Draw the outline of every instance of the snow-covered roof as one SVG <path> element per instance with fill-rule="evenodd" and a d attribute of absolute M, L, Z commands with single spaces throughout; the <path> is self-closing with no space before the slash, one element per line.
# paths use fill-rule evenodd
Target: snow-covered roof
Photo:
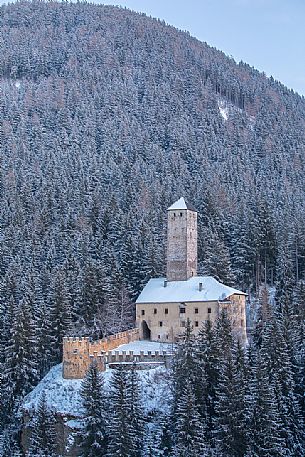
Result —
<path fill-rule="evenodd" d="M 210 276 L 196 276 L 184 281 L 168 281 L 166 287 L 164 287 L 164 282 L 167 278 L 161 278 L 151 279 L 146 285 L 135 303 L 153 303 L 194 302 L 213 301 L 224 300 L 233 294 L 246 295 L 245 293 L 220 283 L 217 280 Z M 199 290 L 199 283 L 202 283 L 202 291 Z"/>
<path fill-rule="evenodd" d="M 196 211 L 194 207 L 187 202 L 184 197 L 181 197 L 181 198 L 172 204 L 168 209 L 169 210 L 185 210 L 187 209 L 192 211 Z"/>

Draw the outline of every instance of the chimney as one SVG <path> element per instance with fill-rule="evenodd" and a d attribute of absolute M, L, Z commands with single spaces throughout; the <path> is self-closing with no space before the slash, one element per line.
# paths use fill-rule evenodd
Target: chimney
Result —
<path fill-rule="evenodd" d="M 203 283 L 201 282 L 199 282 L 199 291 L 202 291 L 203 285 Z"/>
<path fill-rule="evenodd" d="M 167 280 L 165 278 L 164 283 L 164 287 L 167 287 Z"/>

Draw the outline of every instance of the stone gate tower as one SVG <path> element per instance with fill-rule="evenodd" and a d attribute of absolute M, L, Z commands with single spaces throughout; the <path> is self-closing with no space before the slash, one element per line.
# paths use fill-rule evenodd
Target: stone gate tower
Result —
<path fill-rule="evenodd" d="M 171 206 L 168 209 L 168 222 L 167 257 L 167 281 L 185 281 L 192 277 L 197 275 L 197 213 L 195 209 L 185 201 L 186 200 L 182 197 Z"/>

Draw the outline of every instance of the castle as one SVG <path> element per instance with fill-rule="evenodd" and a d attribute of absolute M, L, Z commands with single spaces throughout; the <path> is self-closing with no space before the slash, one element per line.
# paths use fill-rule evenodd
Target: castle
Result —
<path fill-rule="evenodd" d="M 222 284 L 212 277 L 208 276 L 197 276 L 197 211 L 183 198 L 179 198 L 168 210 L 167 243 L 167 266 L 166 277 L 150 279 L 136 301 L 136 328 L 95 342 L 90 342 L 88 338 L 63 338 L 63 378 L 83 378 L 92 360 L 96 360 L 98 366 L 101 371 L 105 370 L 106 365 L 111 362 L 129 362 L 135 359 L 135 355 L 132 351 L 120 353 L 114 350 L 122 345 L 141 340 L 146 340 L 173 343 L 177 341 L 184 331 L 188 318 L 194 328 L 194 334 L 197 334 L 203 322 L 209 319 L 213 323 L 221 311 L 225 309 L 231 320 L 234 332 L 245 345 L 247 339 L 246 328 L 245 293 Z M 138 356 L 139 360 L 160 360 L 161 355 L 159 351 L 145 353 L 142 350 Z M 164 351 L 162 357 L 166 358 L 168 354 Z"/>
<path fill-rule="evenodd" d="M 245 293 L 224 285 L 209 276 L 197 276 L 197 211 L 186 202 L 184 198 L 180 199 L 168 208 L 167 253 L 167 267 L 166 278 L 151 279 L 145 287 L 136 302 L 136 324 L 140 331 L 140 338 L 175 342 L 184 330 L 188 318 L 194 327 L 194 334 L 197 334 L 203 322 L 210 319 L 213 323 L 222 309 L 226 310 L 231 319 L 234 330 L 244 344 L 246 340 L 246 334 Z"/>

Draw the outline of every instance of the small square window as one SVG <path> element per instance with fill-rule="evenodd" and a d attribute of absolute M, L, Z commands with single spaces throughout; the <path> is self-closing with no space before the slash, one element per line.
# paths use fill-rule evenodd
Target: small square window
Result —
<path fill-rule="evenodd" d="M 141 310 L 141 315 L 144 316 L 145 314 L 145 310 Z"/>
<path fill-rule="evenodd" d="M 183 327 L 185 327 L 185 321 L 181 321 L 181 322 L 180 326 Z"/>
<path fill-rule="evenodd" d="M 208 308 L 208 314 L 211 314 L 212 311 L 211 308 Z"/>
<path fill-rule="evenodd" d="M 196 315 L 197 314 L 199 313 L 199 309 L 197 308 L 196 307 L 194 311 Z"/>
<path fill-rule="evenodd" d="M 184 314 L 185 312 L 185 308 L 180 308 L 180 314 Z"/>
<path fill-rule="evenodd" d="M 165 314 L 168 314 L 168 308 L 165 308 Z"/>
<path fill-rule="evenodd" d="M 160 328 L 161 327 L 163 326 L 163 322 L 161 320 L 159 323 Z"/>
<path fill-rule="evenodd" d="M 154 314 L 157 314 L 157 309 L 155 307 L 154 312 Z"/>
<path fill-rule="evenodd" d="M 199 326 L 199 322 L 197 321 L 195 321 L 195 327 L 198 327 Z"/>

